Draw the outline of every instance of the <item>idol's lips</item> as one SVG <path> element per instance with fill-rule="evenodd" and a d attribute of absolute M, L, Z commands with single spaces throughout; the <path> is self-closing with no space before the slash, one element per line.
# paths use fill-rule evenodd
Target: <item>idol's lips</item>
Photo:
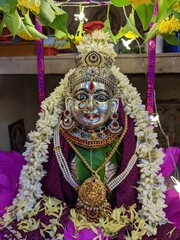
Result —
<path fill-rule="evenodd" d="M 99 114 L 97 113 L 86 113 L 88 112 L 84 113 L 84 117 L 88 119 L 92 120 L 99 117 Z"/>

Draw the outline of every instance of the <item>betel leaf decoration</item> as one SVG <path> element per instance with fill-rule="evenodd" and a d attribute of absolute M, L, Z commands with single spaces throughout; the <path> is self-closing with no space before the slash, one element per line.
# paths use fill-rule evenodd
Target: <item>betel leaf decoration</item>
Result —
<path fill-rule="evenodd" d="M 178 46 L 180 46 L 180 40 L 177 38 L 175 33 L 171 33 L 173 34 L 163 34 L 162 36 L 167 43 L 171 45 Z"/>
<path fill-rule="evenodd" d="M 23 25 L 23 23 L 21 17 L 19 15 L 17 10 L 15 11 L 14 12 L 10 14 L 9 11 L 5 13 L 4 14 L 3 18 L 3 22 L 7 27 L 14 37 L 18 32 L 19 32 Z"/>
<path fill-rule="evenodd" d="M 121 162 L 122 158 L 122 153 L 123 149 L 121 143 L 113 155 L 111 159 L 111 163 L 112 162 L 118 167 L 120 167 Z M 115 147 L 116 141 L 114 141 L 114 142 L 107 146 L 106 149 L 107 153 L 110 153 L 113 149 Z"/>
<path fill-rule="evenodd" d="M 170 12 L 169 12 L 172 8 L 173 4 L 177 3 L 176 2 L 176 0 L 158 0 L 158 10 L 157 21 L 158 21 L 165 18 L 165 17 L 169 16 Z"/>
<path fill-rule="evenodd" d="M 62 38 L 68 35 L 67 27 L 66 26 L 67 24 L 68 14 L 60 8 L 56 6 L 52 0 L 46 0 L 42 1 L 40 9 L 40 14 L 39 12 L 38 19 L 39 23 L 43 26 L 48 26 L 54 29 L 55 30 L 55 34 L 57 38 Z"/>
<path fill-rule="evenodd" d="M 55 30 L 59 31 L 58 32 L 59 35 L 61 31 L 62 36 L 63 35 L 68 35 L 67 26 L 66 28 L 68 18 L 68 14 L 62 10 L 60 11 L 62 11 L 61 14 L 57 15 L 56 16 L 54 20 L 49 26 Z"/>
<path fill-rule="evenodd" d="M 97 170 L 103 163 L 105 159 L 105 156 L 106 152 L 105 147 L 98 149 L 87 149 L 77 146 L 76 147 L 78 151 L 79 151 L 86 161 L 90 166 L 93 170 Z M 79 183 L 81 184 L 88 178 L 92 175 L 92 173 L 85 165 L 80 158 L 76 155 L 76 166 L 78 178 Z M 98 173 L 102 181 L 104 179 L 105 169 L 104 167 L 99 173 Z"/>
<path fill-rule="evenodd" d="M 0 9 L 4 10 L 2 11 L 5 12 L 9 11 L 17 6 L 17 0 L 0 0 Z"/>
<path fill-rule="evenodd" d="M 41 38 L 43 39 L 47 39 L 47 37 L 35 29 L 34 24 L 33 24 L 28 12 L 27 12 L 24 17 L 23 22 L 26 29 L 25 30 L 28 35 L 33 39 L 37 39 L 36 40 Z M 19 33 L 20 38 L 21 37 L 21 33 Z"/>
<path fill-rule="evenodd" d="M 141 34 L 140 33 L 137 28 L 136 29 L 135 22 L 134 11 L 132 11 L 129 15 L 128 20 L 125 26 L 120 28 L 120 29 L 116 36 L 115 37 L 116 39 L 120 39 L 121 38 L 127 33 L 130 31 L 131 31 L 138 37 L 142 38 Z"/>
<path fill-rule="evenodd" d="M 128 0 L 111 0 L 111 2 L 114 6 L 121 7 L 127 6 L 130 5 L 130 1 Z"/>
<path fill-rule="evenodd" d="M 109 154 L 112 150 L 116 142 L 113 142 L 111 145 L 102 147 L 98 149 L 86 149 L 79 146 L 76 146 L 77 150 L 79 151 L 86 161 L 94 171 L 98 169 L 104 162 L 105 161 L 105 157 L 109 155 Z M 81 184 L 88 178 L 92 175 L 92 172 L 88 169 L 80 158 L 76 155 L 75 159 L 76 161 L 76 166 L 78 178 L 79 183 Z M 119 166 L 121 161 L 121 147 L 119 150 L 118 148 L 112 157 L 111 160 L 115 165 Z M 101 181 L 103 181 L 105 174 L 105 167 L 98 172 L 99 177 L 100 175 Z"/>
<path fill-rule="evenodd" d="M 103 30 L 104 32 L 108 32 L 109 34 L 110 39 L 115 45 L 116 43 L 116 39 L 113 34 L 111 29 L 110 20 L 111 19 L 107 18 L 104 23 L 104 27 Z"/>
<path fill-rule="evenodd" d="M 146 30 L 144 31 L 148 30 L 151 20 L 153 16 L 154 6 L 153 4 L 145 5 L 147 4 L 140 4 L 142 5 L 137 5 L 139 6 L 135 7 L 135 9 L 141 21 L 143 28 L 143 30 Z"/>
<path fill-rule="evenodd" d="M 156 36 L 158 31 L 157 30 L 156 26 L 158 25 L 156 24 L 154 24 L 151 28 L 147 34 L 147 35 L 145 39 L 144 43 Z"/>
<path fill-rule="evenodd" d="M 2 35 L 3 27 L 3 23 L 4 25 L 3 20 L 0 24 L 0 35 Z"/>
<path fill-rule="evenodd" d="M 55 17 L 56 17 L 55 12 L 52 8 L 48 1 L 42 1 L 40 8 L 40 12 L 38 16 L 38 20 L 39 22 L 42 26 L 46 26 L 50 24 L 54 21 Z"/>

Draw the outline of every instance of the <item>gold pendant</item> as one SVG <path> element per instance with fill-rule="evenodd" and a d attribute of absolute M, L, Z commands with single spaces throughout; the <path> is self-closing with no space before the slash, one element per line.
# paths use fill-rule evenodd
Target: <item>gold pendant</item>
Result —
<path fill-rule="evenodd" d="M 94 175 L 87 179 L 86 179 L 80 187 L 78 193 L 78 200 L 76 206 L 76 211 L 86 217 L 88 221 L 93 222 L 98 222 L 100 218 L 102 218 L 106 217 L 111 214 L 112 210 L 111 211 L 111 206 L 108 202 L 106 198 L 106 188 L 100 179 L 99 175 L 95 176 Z"/>

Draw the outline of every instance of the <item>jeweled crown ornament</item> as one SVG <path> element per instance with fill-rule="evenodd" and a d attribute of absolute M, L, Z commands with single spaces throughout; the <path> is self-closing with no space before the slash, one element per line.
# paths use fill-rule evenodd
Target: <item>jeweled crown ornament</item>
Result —
<path fill-rule="evenodd" d="M 77 68 L 71 75 L 69 78 L 70 90 L 72 92 L 78 84 L 86 82 L 97 82 L 102 83 L 109 87 L 113 94 L 117 94 L 116 93 L 117 80 L 113 73 L 111 69 L 115 61 L 114 59 L 116 55 L 113 48 L 113 44 L 109 44 L 109 37 L 108 33 L 105 33 L 97 30 L 93 32 L 86 35 L 88 36 L 83 37 L 82 42 L 76 47 L 80 53 L 76 58 L 76 64 Z"/>

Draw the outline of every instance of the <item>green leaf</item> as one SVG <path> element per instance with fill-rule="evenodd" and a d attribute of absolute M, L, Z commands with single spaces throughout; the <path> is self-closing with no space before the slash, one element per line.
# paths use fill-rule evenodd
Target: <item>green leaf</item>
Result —
<path fill-rule="evenodd" d="M 180 13 L 180 0 L 178 3 L 178 7 L 177 12 Z"/>
<path fill-rule="evenodd" d="M 98 149 L 85 149 L 81 147 L 77 146 L 76 147 L 77 149 L 82 155 L 86 161 L 91 167 L 93 170 L 97 170 L 103 163 L 105 159 L 106 147 L 105 147 Z M 89 170 L 87 168 L 79 157 L 76 154 L 76 166 L 78 175 L 78 179 L 81 185 L 88 177 L 90 177 L 92 174 L 93 173 Z M 99 173 L 98 171 L 98 173 L 102 180 L 104 179 L 105 169 L 104 167 Z"/>
<path fill-rule="evenodd" d="M 141 4 L 143 5 L 138 5 L 135 9 L 140 19 L 144 30 L 146 31 L 149 27 L 153 14 L 154 8 L 153 4 L 145 5 L 147 4 Z"/>
<path fill-rule="evenodd" d="M 111 2 L 114 6 L 121 7 L 130 5 L 130 1 L 128 0 L 111 0 Z"/>
<path fill-rule="evenodd" d="M 3 12 L 6 12 L 13 8 L 15 8 L 17 5 L 17 0 L 0 0 L 0 8 L 2 8 Z"/>
<path fill-rule="evenodd" d="M 0 36 L 2 34 L 4 22 L 2 21 L 1 20 L 0 27 Z"/>
<path fill-rule="evenodd" d="M 56 38 L 61 39 L 65 37 L 66 36 L 68 35 L 63 32 L 59 30 L 55 30 L 54 34 Z"/>
<path fill-rule="evenodd" d="M 84 23 L 80 22 L 77 28 L 75 36 L 76 34 L 78 37 L 79 33 L 83 33 L 84 32 L 83 28 L 83 24 Z"/>
<path fill-rule="evenodd" d="M 173 13 L 174 17 L 180 20 L 180 5 L 179 3 L 179 7 L 177 11 L 173 11 L 172 9 L 172 15 Z"/>
<path fill-rule="evenodd" d="M 178 38 L 176 37 L 175 33 L 171 33 L 173 34 L 163 34 L 162 36 L 167 43 L 172 45 L 179 46 L 180 46 L 180 42 Z"/>
<path fill-rule="evenodd" d="M 67 26 L 67 17 L 68 17 L 67 13 L 65 13 L 61 15 L 56 15 L 56 18 L 54 20 L 49 26 L 54 29 L 64 32 L 66 35 L 68 34 L 66 24 Z"/>
<path fill-rule="evenodd" d="M 122 38 L 127 32 L 131 31 L 139 37 L 140 37 L 142 38 L 141 34 L 140 34 L 135 25 L 134 12 L 132 12 L 131 14 L 130 12 L 129 19 L 128 17 L 127 22 L 125 26 L 120 29 L 118 33 L 115 37 L 117 39 Z"/>
<path fill-rule="evenodd" d="M 19 8 L 21 12 L 22 16 L 24 16 L 28 13 L 29 13 L 30 10 L 23 6 L 20 6 Z"/>
<path fill-rule="evenodd" d="M 136 26 L 135 25 L 135 21 L 134 14 L 134 10 L 132 10 L 132 11 L 129 15 L 129 17 L 127 21 L 129 21 L 131 24 L 132 25 Z"/>
<path fill-rule="evenodd" d="M 13 36 L 17 34 L 21 28 L 22 26 L 22 22 L 21 18 L 18 13 L 17 10 L 13 13 L 11 14 L 7 13 L 9 12 L 4 13 L 3 21 L 4 23 L 12 34 Z"/>
<path fill-rule="evenodd" d="M 76 147 L 93 170 L 97 170 L 104 162 L 105 161 L 105 157 L 108 156 L 114 147 L 116 143 L 116 141 L 113 142 L 113 143 L 107 146 L 97 149 L 85 149 L 81 147 L 77 146 Z M 84 181 L 85 180 L 92 175 L 92 172 L 89 170 L 87 168 L 77 155 L 76 156 L 76 166 L 78 177 L 78 178 L 81 185 Z M 120 145 L 113 155 L 110 160 L 112 162 L 118 167 L 119 167 L 122 159 L 122 149 Z M 105 174 L 105 166 L 101 171 L 97 172 L 100 177 L 102 181 L 103 181 Z"/>
<path fill-rule="evenodd" d="M 177 4 L 177 8 L 175 12 L 173 8 L 172 9 L 172 13 L 175 17 L 176 18 L 180 20 L 180 13 L 179 15 L 180 11 L 180 1 L 175 4 Z"/>
<path fill-rule="evenodd" d="M 26 31 L 31 37 L 41 39 L 39 38 L 46 39 L 47 39 L 47 37 L 38 31 L 36 29 L 29 15 L 29 12 L 27 12 L 24 17 L 23 22 L 23 24 L 25 25 L 21 26 L 25 28 L 21 29 L 22 30 L 17 33 L 19 33 L 23 31 Z"/>
<path fill-rule="evenodd" d="M 34 38 L 42 39 L 40 38 L 44 39 L 47 39 L 47 36 L 44 35 L 38 31 L 36 29 L 34 26 L 30 25 L 26 24 L 28 25 L 25 25 L 26 29 L 30 35 Z"/>
<path fill-rule="evenodd" d="M 129 31 L 131 31 L 137 35 L 139 37 L 143 38 L 137 29 L 136 26 L 132 25 L 130 21 L 127 21 L 127 26 L 129 29 Z"/>
<path fill-rule="evenodd" d="M 47 0 L 47 1 L 54 11 L 59 15 L 59 14 L 63 14 L 66 12 L 64 11 L 60 8 L 57 6 L 56 5 L 53 0 Z"/>
<path fill-rule="evenodd" d="M 0 24 L 0 36 L 2 34 L 3 26 L 2 21 Z"/>
<path fill-rule="evenodd" d="M 177 0 L 158 0 L 158 10 L 157 21 L 161 20 L 162 19 L 163 19 L 169 15 L 169 13 L 168 12 L 172 9 L 170 9 L 172 6 Z"/>
<path fill-rule="evenodd" d="M 104 23 L 104 28 L 102 29 L 104 32 L 108 32 L 110 37 L 111 41 L 116 44 L 116 39 L 111 30 L 111 27 L 109 18 L 107 18 Z"/>
<path fill-rule="evenodd" d="M 158 24 L 154 24 L 150 30 L 147 34 L 147 35 L 145 39 L 144 43 L 151 39 L 157 35 L 157 31 L 156 26 Z"/>
<path fill-rule="evenodd" d="M 50 4 L 46 1 L 42 1 L 40 8 L 40 12 L 38 16 L 38 18 L 39 24 L 40 22 L 42 26 L 47 26 L 51 24 L 54 20 L 56 16 L 55 17 L 55 12 L 52 8 Z"/>
<path fill-rule="evenodd" d="M 123 27 L 121 27 L 119 31 L 115 37 L 116 39 L 120 39 L 121 38 L 129 31 L 130 31 L 129 27 L 127 25 Z"/>
<path fill-rule="evenodd" d="M 113 155 L 111 159 L 111 163 L 112 162 L 118 167 L 120 166 L 122 158 L 122 152 L 123 150 L 121 144 Z M 109 154 L 115 146 L 116 142 L 115 140 L 113 143 L 107 146 L 107 150 L 106 150 Z"/>

